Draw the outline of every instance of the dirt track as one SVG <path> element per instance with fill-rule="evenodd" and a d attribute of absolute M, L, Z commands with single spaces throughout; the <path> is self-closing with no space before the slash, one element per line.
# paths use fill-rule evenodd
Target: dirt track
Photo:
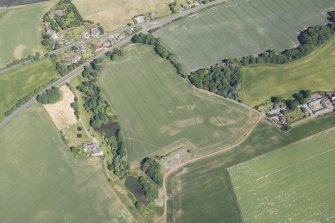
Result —
<path fill-rule="evenodd" d="M 251 128 L 238 139 L 237 142 L 230 146 L 224 147 L 217 151 L 210 153 L 206 155 L 193 158 L 178 165 L 171 169 L 164 175 L 163 180 L 164 201 L 164 212 L 162 216 L 155 221 L 158 222 L 167 222 L 166 216 L 167 212 L 167 198 L 166 180 L 170 175 L 170 174 L 174 172 L 180 168 L 188 164 L 204 159 L 208 158 L 227 151 L 232 149 L 238 146 L 244 142 L 245 140 L 251 133 L 261 120 L 262 120 L 263 116 L 260 116 Z"/>

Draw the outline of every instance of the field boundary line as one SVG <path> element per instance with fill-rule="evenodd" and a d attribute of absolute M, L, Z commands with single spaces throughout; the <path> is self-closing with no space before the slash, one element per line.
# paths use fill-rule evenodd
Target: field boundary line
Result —
<path fill-rule="evenodd" d="M 155 222 L 167 222 L 167 200 L 168 200 L 166 183 L 167 181 L 166 179 L 174 172 L 188 164 L 201 160 L 223 153 L 232 149 L 238 146 L 244 142 L 253 131 L 261 120 L 264 118 L 261 114 L 259 117 L 251 127 L 251 128 L 244 133 L 233 145 L 222 147 L 221 149 L 211 153 L 201 156 L 196 157 L 182 163 L 181 163 L 168 171 L 163 177 L 163 181 L 164 201 L 164 211 L 162 216 L 158 218 Z"/>

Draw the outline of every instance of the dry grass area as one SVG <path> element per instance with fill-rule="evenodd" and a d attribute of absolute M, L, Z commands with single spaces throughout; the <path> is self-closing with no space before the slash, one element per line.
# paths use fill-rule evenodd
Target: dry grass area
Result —
<path fill-rule="evenodd" d="M 85 19 L 92 20 L 96 22 L 100 22 L 107 30 L 112 30 L 123 27 L 127 25 L 127 23 L 132 22 L 132 17 L 137 15 L 146 13 L 155 12 L 156 16 L 161 16 L 166 15 L 170 13 L 168 6 L 168 3 L 173 2 L 173 0 L 73 0 L 73 2 L 76 6 L 81 14 Z"/>
<path fill-rule="evenodd" d="M 74 100 L 75 97 L 72 91 L 65 85 L 61 87 L 60 88 L 61 100 L 53 104 L 48 104 L 44 105 L 44 107 L 58 130 L 61 130 L 77 123 L 78 121 L 75 116 L 73 108 L 70 105 Z"/>

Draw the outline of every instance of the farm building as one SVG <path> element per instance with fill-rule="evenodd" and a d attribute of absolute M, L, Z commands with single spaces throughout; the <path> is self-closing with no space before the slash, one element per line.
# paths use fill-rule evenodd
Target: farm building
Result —
<path fill-rule="evenodd" d="M 88 142 L 90 143 L 83 144 L 83 148 L 84 152 L 90 152 L 91 156 L 95 157 L 99 156 L 103 156 L 103 152 L 101 148 L 97 142 Z"/>
<path fill-rule="evenodd" d="M 90 29 L 90 35 L 93 36 L 98 37 L 100 34 L 100 30 L 97 28 L 94 28 Z"/>
<path fill-rule="evenodd" d="M 60 17 L 64 15 L 63 11 L 61 10 L 55 10 L 54 15 Z"/>
<path fill-rule="evenodd" d="M 78 62 L 81 58 L 81 54 L 76 54 L 72 56 L 67 59 L 65 63 L 67 65 L 71 65 Z"/>
<path fill-rule="evenodd" d="M 329 100 L 329 99 L 325 97 L 321 97 L 319 98 L 315 98 L 308 102 L 308 107 L 312 110 L 313 114 L 317 116 L 325 114 L 333 111 L 334 110 L 334 106 L 333 105 Z"/>
<path fill-rule="evenodd" d="M 134 17 L 134 20 L 136 24 L 144 23 L 145 21 L 145 20 L 144 16 L 138 16 Z"/>

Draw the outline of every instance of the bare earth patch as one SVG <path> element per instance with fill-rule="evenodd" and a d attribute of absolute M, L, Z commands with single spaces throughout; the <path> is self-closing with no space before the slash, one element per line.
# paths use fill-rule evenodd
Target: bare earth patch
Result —
<path fill-rule="evenodd" d="M 21 44 L 19 45 L 15 48 L 15 49 L 13 53 L 13 58 L 14 56 L 17 60 L 18 59 L 23 57 L 23 53 L 26 48 L 26 46 L 22 44 Z"/>
<path fill-rule="evenodd" d="M 75 124 L 79 121 L 75 117 L 73 108 L 70 105 L 74 100 L 75 97 L 73 93 L 68 87 L 64 85 L 60 88 L 61 100 L 53 104 L 49 104 L 43 105 L 58 130 L 61 130 Z"/>

